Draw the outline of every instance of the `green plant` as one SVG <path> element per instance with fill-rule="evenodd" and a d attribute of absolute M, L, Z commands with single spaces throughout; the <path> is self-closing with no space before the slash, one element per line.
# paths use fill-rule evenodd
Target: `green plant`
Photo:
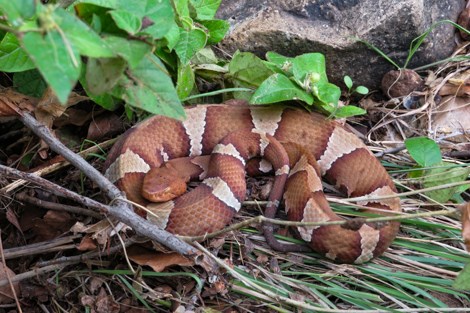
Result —
<path fill-rule="evenodd" d="M 450 24 L 460 30 L 470 35 L 470 31 L 466 29 L 452 21 L 448 20 L 442 20 L 432 24 L 424 33 L 412 40 L 407 57 L 403 65 L 404 66 L 400 66 L 392 59 L 385 53 L 377 47 L 370 43 L 361 39 L 357 39 L 358 41 L 363 43 L 373 50 L 382 57 L 399 70 L 407 68 L 411 60 L 428 35 L 430 34 L 433 29 L 442 24 Z M 448 62 L 453 61 L 461 61 L 470 59 L 468 56 L 455 56 L 457 57 L 452 57 L 419 67 L 414 69 L 416 71 L 422 70 L 431 67 L 435 66 L 439 64 Z"/>
<path fill-rule="evenodd" d="M 432 140 L 426 137 L 416 137 L 405 140 L 405 145 L 412 158 L 418 163 L 417 171 L 410 172 L 410 177 L 419 179 L 425 188 L 437 186 L 449 183 L 465 181 L 470 173 L 470 167 L 466 166 L 455 165 L 451 163 L 442 160 L 442 156 L 438 145 Z M 451 199 L 458 202 L 465 202 L 459 195 L 464 191 L 470 187 L 469 185 L 465 185 L 456 187 L 426 192 L 425 195 L 440 203 L 446 202 Z"/>
<path fill-rule="evenodd" d="M 347 95 L 349 96 L 355 93 L 357 93 L 361 95 L 367 95 L 365 94 L 369 93 L 369 89 L 366 87 L 361 85 L 357 86 L 353 89 L 353 82 L 350 76 L 346 75 L 345 77 L 344 75 L 344 82 L 345 84 L 348 89 Z"/>
<path fill-rule="evenodd" d="M 189 61 L 206 45 L 216 43 L 222 39 L 228 29 L 228 23 L 213 18 L 221 0 L 176 0 L 172 1 L 143 0 L 137 5 L 131 1 L 81 0 L 75 1 L 73 7 L 66 8 L 53 4 L 44 4 L 36 0 L 24 0 L 18 1 L 0 0 L 0 10 L 7 18 L 0 24 L 3 38 L 0 43 L 0 71 L 13 73 L 13 80 L 20 91 L 40 97 L 48 84 L 62 104 L 66 103 L 69 95 L 79 81 L 89 97 L 104 108 L 114 109 L 122 99 L 129 114 L 135 107 L 153 113 L 179 118 L 185 115 L 180 100 L 192 92 L 194 84 L 194 72 Z M 176 77 L 177 87 L 174 87 L 172 77 Z"/>
<path fill-rule="evenodd" d="M 329 82 L 326 73 L 326 67 L 324 55 L 320 53 L 311 53 L 303 54 L 293 58 L 283 56 L 274 52 L 267 52 L 265 62 L 251 53 L 236 52 L 228 66 L 228 77 L 236 87 L 255 88 L 254 94 L 246 93 L 239 93 L 237 97 L 244 98 L 253 104 L 268 104 L 292 100 L 298 100 L 309 109 L 311 105 L 333 117 L 346 117 L 366 113 L 363 109 L 353 106 L 338 106 L 341 93 L 339 87 Z"/>

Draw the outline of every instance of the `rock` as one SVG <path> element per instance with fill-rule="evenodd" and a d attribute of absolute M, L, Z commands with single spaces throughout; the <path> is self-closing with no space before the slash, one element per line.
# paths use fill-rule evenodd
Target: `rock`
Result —
<path fill-rule="evenodd" d="M 398 65 L 403 66 L 412 40 L 427 30 L 434 22 L 446 19 L 456 21 L 465 4 L 465 0 L 339 0 L 331 1 L 309 0 L 223 0 L 217 16 L 230 22 L 231 29 L 225 40 L 221 44 L 221 48 L 230 53 L 239 50 L 253 52 L 262 58 L 268 50 L 288 56 L 293 56 L 310 52 L 321 52 L 326 55 L 328 73 L 331 81 L 343 87 L 343 75 L 351 76 L 355 84 L 361 84 L 371 88 L 378 88 L 383 75 L 394 67 L 380 56 L 354 39 L 359 38 L 373 44 L 389 55 Z M 455 30 L 450 24 L 443 24 L 433 30 L 412 60 L 408 68 L 424 65 L 449 57 L 454 48 L 454 39 Z"/>
<path fill-rule="evenodd" d="M 424 82 L 422 78 L 415 71 L 407 69 L 402 70 L 393 70 L 388 72 L 384 75 L 382 79 L 381 86 L 382 92 L 386 95 L 391 98 L 407 96 L 412 92 L 417 90 L 421 90 L 424 86 Z"/>

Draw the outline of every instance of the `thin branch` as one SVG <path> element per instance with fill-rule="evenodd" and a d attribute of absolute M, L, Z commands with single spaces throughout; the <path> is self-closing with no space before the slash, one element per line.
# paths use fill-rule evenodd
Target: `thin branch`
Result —
<path fill-rule="evenodd" d="M 52 202 L 46 201 L 30 196 L 23 192 L 16 194 L 15 198 L 20 201 L 27 202 L 36 206 L 51 210 L 60 211 L 65 211 L 71 213 L 82 215 L 90 216 L 98 219 L 102 219 L 102 215 L 94 211 L 80 207 L 68 205 Z"/>

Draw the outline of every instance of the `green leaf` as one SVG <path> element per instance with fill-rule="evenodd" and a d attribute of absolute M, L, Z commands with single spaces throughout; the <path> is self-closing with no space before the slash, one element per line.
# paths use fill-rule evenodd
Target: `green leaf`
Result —
<path fill-rule="evenodd" d="M 191 0 L 192 5 L 196 11 L 197 17 L 197 19 L 202 20 L 210 20 L 214 18 L 216 12 L 220 5 L 221 1 L 222 0 Z"/>
<path fill-rule="evenodd" d="M 427 167 L 432 166 L 442 161 L 441 153 L 438 145 L 432 140 L 426 137 L 416 137 L 405 140 L 405 145 L 412 158 L 422 167 Z"/>
<path fill-rule="evenodd" d="M 128 33 L 133 35 L 137 33 L 140 29 L 142 25 L 141 20 L 139 17 L 134 14 L 127 11 L 121 10 L 114 10 L 110 12 L 110 13 L 117 26 L 121 29 L 126 31 Z"/>
<path fill-rule="evenodd" d="M 333 108 L 335 109 L 337 105 L 341 95 L 341 91 L 339 87 L 335 85 L 328 82 L 319 82 L 313 86 L 317 88 L 317 93 L 316 95 L 318 99 L 319 100 L 323 103 L 324 107 L 330 112 L 332 112 L 326 108 L 328 107 Z"/>
<path fill-rule="evenodd" d="M 183 65 L 186 65 L 194 55 L 206 45 L 207 37 L 206 33 L 200 29 L 197 28 L 190 31 L 180 30 L 180 39 L 174 48 L 174 49 L 180 60 Z"/>
<path fill-rule="evenodd" d="M 270 63 L 274 64 L 277 68 L 281 70 L 289 76 L 293 75 L 292 68 L 293 64 L 293 58 L 283 56 L 277 53 L 270 51 L 266 53 L 266 58 Z"/>
<path fill-rule="evenodd" d="M 131 69 L 141 62 L 142 58 L 151 51 L 152 47 L 144 42 L 136 40 L 132 40 L 120 37 L 114 36 L 111 36 L 104 38 L 109 47 L 114 50 L 117 54 L 123 58 L 128 62 Z"/>
<path fill-rule="evenodd" d="M 300 100 L 305 102 L 311 105 L 313 102 L 313 97 L 295 84 L 291 80 L 285 76 L 281 74 L 276 73 L 271 76 L 263 82 L 250 99 L 250 103 L 255 104 L 264 104 L 273 103 L 291 100 Z"/>
<path fill-rule="evenodd" d="M 229 64 L 228 68 L 231 80 L 235 88 L 249 88 L 253 89 L 257 88 L 269 77 L 274 73 L 265 64 L 262 60 L 252 53 L 248 52 L 242 52 L 236 51 Z M 235 92 L 234 94 L 236 98 L 248 100 L 252 97 L 252 93 L 244 92 Z"/>
<path fill-rule="evenodd" d="M 87 89 L 91 94 L 96 95 L 100 95 L 110 91 L 116 84 L 121 77 L 124 72 L 126 68 L 127 64 L 122 58 L 90 58 L 87 63 L 86 68 L 86 81 Z"/>
<path fill-rule="evenodd" d="M 452 287 L 453 287 L 460 290 L 465 290 L 469 291 L 470 289 L 470 263 L 467 263 L 464 268 L 459 274 L 455 280 Z"/>
<path fill-rule="evenodd" d="M 173 0 L 174 6 L 177 14 L 180 20 L 181 19 L 190 18 L 189 5 L 189 0 Z"/>
<path fill-rule="evenodd" d="M 126 101 L 128 105 L 142 109 L 151 113 L 164 115 L 175 118 L 183 118 L 185 115 L 183 108 L 177 94 L 172 81 L 162 62 L 154 55 L 148 53 L 135 68 L 131 70 L 128 77 L 123 76 L 113 91 L 113 95 Z"/>
<path fill-rule="evenodd" d="M 44 80 L 39 72 L 35 69 L 31 70 L 15 73 L 13 77 L 13 84 L 18 91 L 29 96 L 40 98 L 43 94 L 46 88 L 47 88 L 47 84 Z"/>
<path fill-rule="evenodd" d="M 347 88 L 350 89 L 352 88 L 353 84 L 353 82 L 350 76 L 346 75 L 345 77 L 344 75 L 344 82 Z"/>
<path fill-rule="evenodd" d="M 217 57 L 213 51 L 210 47 L 205 47 L 197 52 L 195 56 L 191 59 L 191 63 L 194 65 L 213 64 L 217 64 L 219 61 Z"/>
<path fill-rule="evenodd" d="M 74 15 L 58 7 L 54 13 L 54 18 L 57 22 L 58 26 L 65 35 L 65 36 L 76 48 L 83 55 L 96 58 L 103 57 L 113 57 L 115 54 L 101 37 L 97 34 L 86 24 L 79 19 Z"/>
<path fill-rule="evenodd" d="M 175 24 L 173 24 L 171 29 L 168 31 L 164 37 L 167 41 L 167 45 L 166 45 L 169 50 L 172 51 L 180 39 L 180 31 L 179 27 Z"/>
<path fill-rule="evenodd" d="M 29 70 L 35 68 L 34 64 L 31 60 L 27 54 L 21 47 L 17 37 L 10 33 L 6 33 L 0 44 L 0 71 L 9 72 L 19 72 Z"/>
<path fill-rule="evenodd" d="M 293 68 L 292 66 L 293 74 L 297 81 L 301 82 L 310 74 L 314 73 L 319 74 L 319 82 L 328 82 L 326 74 L 326 69 L 325 58 L 323 54 L 319 53 L 308 53 L 297 56 L 292 60 Z"/>
<path fill-rule="evenodd" d="M 80 73 L 81 61 L 78 52 L 70 42 L 64 40 L 63 36 L 57 31 L 53 31 L 46 33 L 43 37 L 40 33 L 30 32 L 26 33 L 22 38 L 22 43 L 24 48 L 42 75 L 45 80 L 55 93 L 61 103 L 65 104 L 71 91 L 75 85 Z"/>
<path fill-rule="evenodd" d="M 225 36 L 230 27 L 229 23 L 223 20 L 209 20 L 207 21 L 201 21 L 200 23 L 205 27 L 206 27 L 209 32 L 209 36 L 208 39 L 207 44 L 215 44 L 221 41 Z"/>
<path fill-rule="evenodd" d="M 144 10 L 139 17 L 151 20 L 151 25 L 141 30 L 141 33 L 148 34 L 154 39 L 161 39 L 172 29 L 175 24 L 174 16 L 174 12 L 171 5 L 171 1 L 153 0 L 137 0 L 133 1 L 129 1 L 128 5 L 138 8 L 142 7 Z M 132 9 L 128 11 L 133 12 Z M 120 0 L 124 2 L 126 0 Z M 125 8 L 128 8 L 127 4 Z"/>
<path fill-rule="evenodd" d="M 6 14 L 9 22 L 12 26 L 17 27 L 21 25 L 23 21 L 30 18 L 34 15 L 36 11 L 35 4 L 35 0 L 0 0 L 0 8 L 2 13 Z"/>
<path fill-rule="evenodd" d="M 190 64 L 185 65 L 187 66 L 179 66 L 178 68 L 177 83 L 176 87 L 177 93 L 180 99 L 184 99 L 190 95 L 195 83 L 195 77 L 194 72 Z"/>
<path fill-rule="evenodd" d="M 447 168 L 452 164 L 445 162 L 441 162 L 435 165 L 437 167 L 426 170 L 423 185 L 425 188 L 443 185 L 445 184 L 464 181 L 470 173 L 470 167 L 455 167 Z M 440 203 L 446 202 L 454 196 L 458 192 L 459 188 L 457 187 L 443 189 L 427 192 L 425 194 L 430 197 L 434 200 Z"/>
<path fill-rule="evenodd" d="M 347 118 L 352 116 L 361 115 L 365 114 L 367 112 L 363 109 L 355 106 L 349 105 L 345 106 L 343 106 L 337 109 L 333 116 L 336 118 Z"/>
<path fill-rule="evenodd" d="M 365 95 L 369 93 L 369 89 L 367 87 L 363 86 L 357 86 L 354 91 L 359 94 L 364 95 Z"/>

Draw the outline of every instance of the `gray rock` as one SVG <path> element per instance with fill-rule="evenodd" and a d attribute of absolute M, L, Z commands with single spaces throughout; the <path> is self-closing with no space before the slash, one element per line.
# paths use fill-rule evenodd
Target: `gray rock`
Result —
<path fill-rule="evenodd" d="M 412 40 L 427 30 L 434 22 L 446 19 L 456 21 L 459 13 L 464 7 L 466 0 L 335 0 L 329 1 L 313 0 L 223 0 L 217 16 L 230 22 L 231 29 L 227 37 L 221 44 L 222 49 L 230 53 L 239 50 L 253 52 L 262 58 L 268 50 L 288 56 L 293 56 L 310 52 L 321 52 L 326 55 L 328 74 L 332 82 L 344 87 L 342 82 L 344 74 L 351 76 L 356 84 L 360 84 L 373 88 L 378 88 L 383 74 L 395 67 L 354 38 L 360 38 L 375 45 L 395 60 L 398 65 L 403 66 Z M 433 30 L 415 56 L 408 68 L 429 64 L 450 56 L 454 48 L 454 38 L 455 30 L 450 24 L 443 24 Z"/>

